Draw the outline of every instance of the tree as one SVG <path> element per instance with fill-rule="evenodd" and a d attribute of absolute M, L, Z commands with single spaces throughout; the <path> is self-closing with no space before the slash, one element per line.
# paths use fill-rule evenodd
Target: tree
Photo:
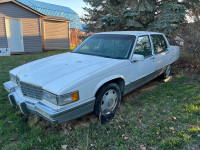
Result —
<path fill-rule="evenodd" d="M 200 0 L 182 0 L 182 2 L 185 6 L 187 9 L 187 14 L 192 17 L 193 17 L 195 21 L 200 21 Z"/>
<path fill-rule="evenodd" d="M 90 8 L 84 8 L 87 12 L 87 13 L 83 19 L 81 20 L 87 24 L 86 28 L 85 28 L 87 32 L 113 31 L 124 30 L 145 30 L 158 31 L 163 32 L 167 34 L 175 34 L 180 27 L 184 23 L 186 12 L 186 8 L 184 3 L 177 0 L 84 0 L 84 2 L 90 5 Z"/>

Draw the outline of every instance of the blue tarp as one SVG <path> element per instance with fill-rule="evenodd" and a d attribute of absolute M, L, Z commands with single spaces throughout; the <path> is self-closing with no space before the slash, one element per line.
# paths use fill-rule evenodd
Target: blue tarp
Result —
<path fill-rule="evenodd" d="M 81 22 L 81 21 L 77 13 L 68 7 L 61 6 L 47 3 L 33 0 L 15 0 L 37 11 L 41 13 L 42 14 L 46 15 L 50 15 L 54 16 L 63 17 L 73 21 L 74 22 L 70 23 L 70 28 L 82 29 Z"/>

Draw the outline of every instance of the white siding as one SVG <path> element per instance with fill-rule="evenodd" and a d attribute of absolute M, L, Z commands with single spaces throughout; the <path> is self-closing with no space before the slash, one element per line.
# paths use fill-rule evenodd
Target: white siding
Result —
<path fill-rule="evenodd" d="M 8 3 L 1 3 L 0 6 L 0 48 L 8 48 L 7 41 L 6 33 L 5 28 L 5 18 L 16 18 L 22 20 L 22 30 L 23 34 L 24 48 L 25 52 L 41 52 L 42 50 L 42 42 L 40 30 L 40 16 L 37 15 L 16 4 L 11 2 L 6 2 Z"/>

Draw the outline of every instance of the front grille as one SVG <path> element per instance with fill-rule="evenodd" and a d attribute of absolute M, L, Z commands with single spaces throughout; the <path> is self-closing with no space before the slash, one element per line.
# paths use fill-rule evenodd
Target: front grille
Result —
<path fill-rule="evenodd" d="M 41 100 L 42 98 L 42 89 L 43 88 L 32 85 L 26 83 L 20 82 L 20 85 L 19 83 L 22 92 L 24 96 L 30 97 L 36 99 Z"/>

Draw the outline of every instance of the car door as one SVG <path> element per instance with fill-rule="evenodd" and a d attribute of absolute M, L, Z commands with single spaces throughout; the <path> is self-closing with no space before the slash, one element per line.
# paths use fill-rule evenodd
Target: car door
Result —
<path fill-rule="evenodd" d="M 143 35 L 145 36 L 139 36 L 137 40 L 133 55 L 136 54 L 142 55 L 144 56 L 144 60 L 143 61 L 131 62 L 130 67 L 130 79 L 132 87 L 130 87 L 131 90 L 135 89 L 141 85 L 147 82 L 152 79 L 151 75 L 154 71 L 154 57 L 152 52 L 152 48 L 149 36 L 147 35 Z"/>
<path fill-rule="evenodd" d="M 163 68 L 168 65 L 169 60 L 170 56 L 170 52 L 168 48 L 168 45 L 163 35 L 155 35 L 157 34 L 153 35 L 150 36 L 153 44 L 153 46 L 155 57 L 155 71 L 157 71 Z"/>

